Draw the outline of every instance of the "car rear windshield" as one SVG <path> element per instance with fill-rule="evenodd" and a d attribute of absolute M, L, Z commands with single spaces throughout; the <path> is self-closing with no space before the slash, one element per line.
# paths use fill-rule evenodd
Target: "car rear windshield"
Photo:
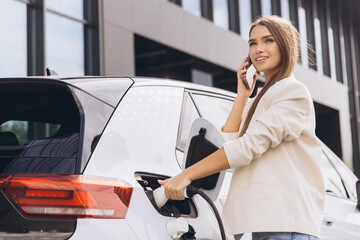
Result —
<path fill-rule="evenodd" d="M 9 82 L 0 82 L 0 174 L 23 173 L 74 173 L 77 159 L 79 155 L 80 130 L 81 120 L 78 106 L 71 92 L 65 84 L 57 84 L 48 82 L 7 81 Z"/>

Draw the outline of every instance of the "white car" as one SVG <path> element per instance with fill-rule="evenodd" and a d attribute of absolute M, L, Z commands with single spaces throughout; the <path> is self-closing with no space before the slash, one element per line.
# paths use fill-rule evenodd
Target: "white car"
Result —
<path fill-rule="evenodd" d="M 211 123 L 211 127 L 220 127 L 225 121 L 231 109 L 236 94 L 227 91 L 188 83 L 161 79 L 147 78 L 82 77 L 78 78 L 34 77 L 30 78 L 0 78 L 0 239 L 124 239 L 128 240 L 161 239 L 221 239 L 218 223 L 208 203 L 198 195 L 183 201 L 169 201 L 161 208 L 157 207 L 153 199 L 153 190 L 159 187 L 157 180 L 178 174 L 186 164 L 189 134 L 193 122 L 200 117 Z M 354 174 L 324 145 L 323 152 L 324 173 L 327 189 L 325 213 L 322 228 L 322 239 L 360 239 L 360 220 L 359 203 L 360 185 Z M 211 198 L 220 213 L 227 194 L 232 173 L 231 168 L 213 180 L 206 192 Z M 218 134 L 214 133 L 211 138 L 216 141 Z M 246 234 L 244 239 L 249 239 L 250 235 Z M 234 237 L 227 235 L 227 240 Z"/>

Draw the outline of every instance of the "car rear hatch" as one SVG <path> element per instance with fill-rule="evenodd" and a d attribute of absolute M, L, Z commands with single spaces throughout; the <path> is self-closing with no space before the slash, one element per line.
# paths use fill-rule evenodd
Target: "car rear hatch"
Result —
<path fill-rule="evenodd" d="M 83 176 L 82 173 L 117 103 L 133 83 L 131 79 L 111 79 L 118 84 L 106 85 L 104 80 L 103 84 L 97 80 L 74 80 L 64 81 L 49 79 L 26 78 L 18 79 L 0 79 L 0 235 L 0 239 L 68 239 L 76 229 L 76 218 L 124 218 L 128 207 L 133 188 L 122 180 L 97 177 Z M 118 93 L 101 95 L 107 89 Z M 102 84 L 109 87 L 95 87 Z"/>

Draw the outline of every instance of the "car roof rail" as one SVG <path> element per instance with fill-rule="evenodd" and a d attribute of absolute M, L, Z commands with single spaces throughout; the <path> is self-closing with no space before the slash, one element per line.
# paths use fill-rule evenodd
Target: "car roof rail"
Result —
<path fill-rule="evenodd" d="M 47 67 L 46 70 L 46 75 L 49 76 L 59 76 L 59 75 L 53 68 L 49 67 Z"/>

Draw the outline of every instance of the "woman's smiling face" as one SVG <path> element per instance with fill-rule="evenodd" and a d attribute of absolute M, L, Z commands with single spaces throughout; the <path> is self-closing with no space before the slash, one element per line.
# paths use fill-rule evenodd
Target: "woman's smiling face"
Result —
<path fill-rule="evenodd" d="M 274 38 L 266 27 L 262 25 L 256 25 L 252 30 L 250 34 L 249 45 L 249 52 L 252 62 L 257 70 L 264 73 L 266 81 L 270 80 L 271 76 L 277 71 L 281 62 L 281 54 L 280 49 L 277 43 Z"/>

